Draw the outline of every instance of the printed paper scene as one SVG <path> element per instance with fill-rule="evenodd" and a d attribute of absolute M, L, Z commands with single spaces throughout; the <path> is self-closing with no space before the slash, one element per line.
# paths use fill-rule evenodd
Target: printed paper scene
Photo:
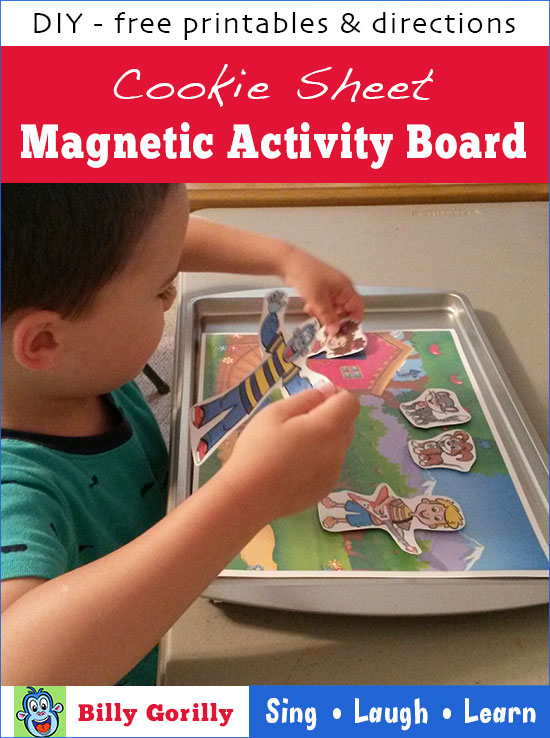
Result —
<path fill-rule="evenodd" d="M 409 533 L 394 538 L 388 529 L 389 521 L 366 528 L 351 525 L 346 529 L 322 527 L 317 506 L 267 525 L 229 565 L 230 569 L 262 573 L 279 570 L 308 572 L 369 571 L 449 572 L 546 570 L 549 563 L 536 537 L 463 362 L 453 331 L 416 330 L 366 333 L 366 347 L 355 353 L 328 359 L 327 351 L 308 357 L 304 369 L 329 378 L 333 383 L 357 394 L 361 403 L 354 438 L 345 460 L 340 479 L 329 497 L 340 505 L 349 493 L 370 501 L 386 485 L 389 495 L 399 498 L 412 513 L 423 500 L 447 499 L 455 503 L 464 523 L 452 528 L 421 526 L 411 521 L 412 540 Z M 225 393 L 251 375 L 266 358 L 257 334 L 205 334 L 202 346 L 204 371 L 201 378 L 204 398 Z M 240 431 L 228 434 L 197 471 L 199 485 L 205 482 L 228 460 Z M 438 426 L 414 425 L 400 407 L 424 402 L 432 414 L 469 416 L 461 425 L 453 425 L 437 417 Z M 262 402 L 271 402 L 283 397 L 282 382 Z M 322 516 L 338 518 L 344 513 L 339 507 L 325 508 Z M 403 541 L 416 550 L 414 554 L 406 550 Z M 448 437 L 460 430 L 464 435 Z"/>

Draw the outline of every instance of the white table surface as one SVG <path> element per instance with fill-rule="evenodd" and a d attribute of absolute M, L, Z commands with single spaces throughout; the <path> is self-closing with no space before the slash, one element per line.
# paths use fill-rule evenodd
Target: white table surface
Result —
<path fill-rule="evenodd" d="M 357 284 L 373 286 L 418 287 L 464 292 L 469 298 L 541 440 L 548 443 L 548 206 L 545 202 L 491 204 L 223 209 L 201 210 L 203 217 L 287 239 L 350 274 Z M 259 609 L 199 600 L 184 614 L 163 641 L 160 681 L 167 684 L 548 684 L 548 613 L 545 607 L 469 615 L 422 618 L 386 618 L 337 616 Z M 187 275 L 183 285 L 187 294 L 268 286 L 279 283 L 272 279 L 230 275 Z"/>

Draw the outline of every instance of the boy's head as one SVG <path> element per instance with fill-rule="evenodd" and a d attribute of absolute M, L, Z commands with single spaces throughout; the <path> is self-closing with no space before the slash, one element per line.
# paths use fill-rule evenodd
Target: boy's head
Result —
<path fill-rule="evenodd" d="M 165 199 L 169 186 L 165 184 L 6 184 L 1 187 L 2 207 L 2 321 L 22 308 L 41 308 L 58 312 L 65 316 L 81 314 L 88 307 L 99 289 L 130 260 L 137 241 Z"/>
<path fill-rule="evenodd" d="M 177 272 L 188 215 L 185 189 L 182 185 L 152 184 L 10 184 L 2 186 L 2 301 L 3 349 L 7 348 L 4 333 L 16 365 L 24 371 L 47 370 L 46 380 L 54 392 L 66 387 L 68 392 L 108 391 L 138 373 L 156 346 L 162 331 L 163 313 L 172 302 L 174 293 L 171 283 Z M 44 380 L 33 374 L 35 383 Z"/>

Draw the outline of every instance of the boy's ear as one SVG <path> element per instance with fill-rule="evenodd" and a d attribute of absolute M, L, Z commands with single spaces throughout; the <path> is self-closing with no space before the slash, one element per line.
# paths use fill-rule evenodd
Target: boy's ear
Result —
<path fill-rule="evenodd" d="M 23 316 L 17 323 L 13 331 L 12 346 L 14 356 L 20 365 L 29 370 L 47 371 L 58 367 L 62 357 L 62 348 L 60 340 L 62 317 L 54 311 L 40 310 L 35 310 Z"/>

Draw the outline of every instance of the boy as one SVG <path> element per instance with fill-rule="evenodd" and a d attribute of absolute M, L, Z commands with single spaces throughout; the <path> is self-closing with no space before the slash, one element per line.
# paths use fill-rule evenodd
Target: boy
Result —
<path fill-rule="evenodd" d="M 3 185 L 2 259 L 2 396 L 2 677 L 5 684 L 114 684 L 131 671 L 124 683 L 154 683 L 156 664 L 155 644 L 232 557 L 268 522 L 313 504 L 332 489 L 351 438 L 359 404 L 350 394 L 310 390 L 263 410 L 243 432 L 224 468 L 184 503 L 163 518 L 168 458 L 157 427 L 133 380 L 160 341 L 164 314 L 175 298 L 174 278 L 180 270 L 236 271 L 254 274 L 275 273 L 297 288 L 306 300 L 306 309 L 333 330 L 344 316 L 360 319 L 363 305 L 346 276 L 283 242 L 189 218 L 185 188 L 180 185 L 13 185 Z"/>

